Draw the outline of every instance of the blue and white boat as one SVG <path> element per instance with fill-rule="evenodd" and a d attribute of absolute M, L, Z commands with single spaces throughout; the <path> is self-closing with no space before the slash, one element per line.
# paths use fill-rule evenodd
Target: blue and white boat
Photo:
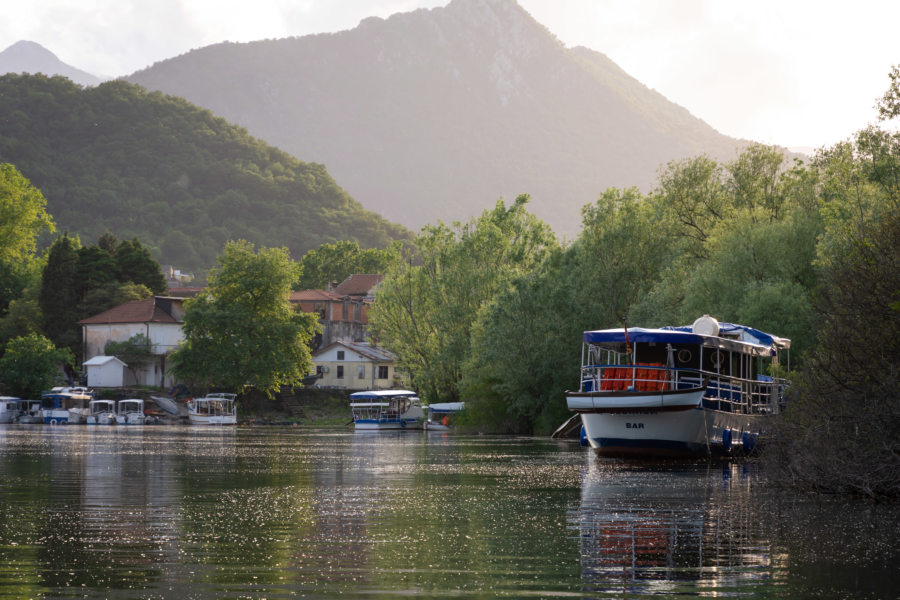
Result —
<path fill-rule="evenodd" d="M 83 422 L 83 415 L 87 410 L 88 404 L 93 398 L 93 392 L 86 388 L 54 388 L 50 391 L 42 392 L 41 398 L 41 415 L 43 423 L 54 425 L 58 424 L 79 423 Z"/>
<path fill-rule="evenodd" d="M 789 368 L 787 360 L 790 341 L 746 326 L 720 322 L 706 315 L 688 326 L 653 329 L 636 328 L 587 331 L 583 334 L 582 364 L 579 390 L 566 392 L 568 409 L 582 415 L 582 442 L 591 446 L 599 456 L 700 456 L 752 452 L 771 421 L 784 409 L 784 392 L 790 381 L 772 375 L 779 365 Z"/>
<path fill-rule="evenodd" d="M 350 405 L 356 430 L 391 430 L 422 429 L 425 414 L 420 401 L 415 392 L 404 390 L 375 390 L 352 393 L 350 397 Z"/>

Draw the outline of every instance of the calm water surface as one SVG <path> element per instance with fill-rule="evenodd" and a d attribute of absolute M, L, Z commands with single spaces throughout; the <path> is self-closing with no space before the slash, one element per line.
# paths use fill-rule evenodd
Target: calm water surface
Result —
<path fill-rule="evenodd" d="M 900 583 L 894 583 L 900 524 L 897 508 L 786 496 L 773 491 L 752 463 L 635 463 L 596 458 L 578 446 L 535 438 L 504 438 L 411 432 L 387 434 L 266 428 L 212 429 L 184 427 L 0 426 L 0 598 L 389 598 L 393 597 L 626 598 L 713 596 L 747 598 L 897 598 Z"/>

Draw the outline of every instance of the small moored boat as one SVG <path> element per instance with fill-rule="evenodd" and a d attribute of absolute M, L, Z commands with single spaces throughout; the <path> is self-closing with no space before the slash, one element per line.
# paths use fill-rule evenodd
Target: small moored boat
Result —
<path fill-rule="evenodd" d="M 97 424 L 104 425 L 116 424 L 116 402 L 112 400 L 92 400 L 89 404 L 89 413 L 85 419 L 86 424 L 91 425 Z"/>
<path fill-rule="evenodd" d="M 141 425 L 145 423 L 144 406 L 144 401 L 141 399 L 124 399 L 118 401 L 118 406 L 116 416 L 116 422 L 121 425 Z"/>
<path fill-rule="evenodd" d="M 352 393 L 350 397 L 350 405 L 356 430 L 391 430 L 422 429 L 424 418 L 424 411 L 415 392 L 406 390 L 375 390 Z"/>
<path fill-rule="evenodd" d="M 584 331 L 580 389 L 566 392 L 568 408 L 582 416 L 582 442 L 591 446 L 598 455 L 700 456 L 751 452 L 773 418 L 782 411 L 785 391 L 790 381 L 772 375 L 790 346 L 790 341 L 746 326 L 720 322 L 706 315 L 689 326 L 650 329 L 638 328 Z"/>
<path fill-rule="evenodd" d="M 465 408 L 465 402 L 454 402 L 450 403 L 438 403 L 427 405 L 427 418 L 424 425 L 425 429 L 431 431 L 448 431 L 452 429 L 457 414 Z"/>
<path fill-rule="evenodd" d="M 191 424 L 202 425 L 236 425 L 237 421 L 236 412 L 236 393 L 211 393 L 204 397 L 191 399 L 188 403 L 188 417 Z"/>
<path fill-rule="evenodd" d="M 0 396 L 0 424 L 15 423 L 23 413 L 23 402 L 19 397 L 5 396 Z"/>

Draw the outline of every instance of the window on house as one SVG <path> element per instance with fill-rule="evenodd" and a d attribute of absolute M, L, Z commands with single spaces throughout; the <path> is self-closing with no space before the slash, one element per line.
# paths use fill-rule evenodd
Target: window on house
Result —
<path fill-rule="evenodd" d="M 344 360 L 345 358 L 345 353 L 343 350 L 339 350 L 338 352 L 337 350 L 337 360 Z"/>
<path fill-rule="evenodd" d="M 344 368 L 341 364 L 336 367 L 336 378 L 339 379 L 343 379 L 344 377 Z"/>
<path fill-rule="evenodd" d="M 388 379 L 388 366 L 384 365 L 382 366 L 378 366 L 378 371 L 377 378 L 380 379 Z"/>
<path fill-rule="evenodd" d="M 359 304 L 354 304 L 354 319 L 357 323 L 361 321 L 361 305 Z"/>
<path fill-rule="evenodd" d="M 365 377 L 365 366 L 360 364 L 357 368 L 357 375 L 358 379 L 364 379 Z"/>

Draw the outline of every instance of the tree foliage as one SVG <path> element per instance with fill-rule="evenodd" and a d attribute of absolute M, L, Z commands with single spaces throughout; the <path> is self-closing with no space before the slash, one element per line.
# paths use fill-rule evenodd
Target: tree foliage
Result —
<path fill-rule="evenodd" d="M 522 195 L 508 209 L 502 201 L 465 225 L 456 222 L 452 228 L 443 224 L 426 227 L 412 244 L 412 253 L 388 272 L 370 314 L 370 321 L 379 340 L 396 353 L 402 366 L 412 373 L 414 384 L 431 400 L 460 398 L 458 386 L 462 375 L 462 364 L 470 350 L 471 329 L 479 312 L 516 277 L 532 271 L 557 244 L 550 228 L 525 210 L 529 197 Z"/>
<path fill-rule="evenodd" d="M 145 334 L 137 334 L 124 341 L 117 341 L 111 340 L 106 343 L 104 350 L 105 356 L 114 356 L 126 364 L 134 377 L 137 378 L 137 370 L 141 367 L 151 363 L 157 358 L 152 351 L 151 340 Z"/>
<path fill-rule="evenodd" d="M 74 358 L 67 348 L 56 348 L 49 339 L 41 335 L 34 333 L 10 340 L 0 361 L 0 371 L 3 375 L 8 393 L 24 398 L 39 398 L 42 390 L 48 389 L 54 384 L 62 379 L 61 370 L 63 366 L 72 366 Z"/>
<path fill-rule="evenodd" d="M 300 276 L 294 287 L 296 289 L 325 289 L 333 282 L 341 282 L 352 274 L 382 274 L 387 270 L 388 266 L 400 260 L 400 243 L 396 242 L 384 249 L 362 249 L 356 241 L 342 241 L 334 243 L 324 244 L 306 253 L 300 260 Z"/>
<path fill-rule="evenodd" d="M 77 321 L 95 315 L 128 301 L 142 299 L 165 292 L 166 284 L 159 265 L 137 239 L 120 242 L 107 232 L 101 238 L 96 245 L 82 246 L 79 239 L 65 234 L 57 239 L 50 248 L 41 279 L 38 303 L 43 317 L 43 330 L 56 345 L 69 348 L 77 357 L 81 351 L 81 332 Z"/>
<path fill-rule="evenodd" d="M 48 209 L 62 228 L 87 239 L 95 239 L 109 229 L 123 239 L 141 238 L 156 259 L 196 271 L 211 267 L 226 241 L 241 238 L 258 244 L 287 245 L 295 257 L 323 244 L 352 239 L 364 247 L 386 247 L 392 240 L 408 238 L 409 232 L 362 208 L 335 183 L 322 165 L 302 162 L 249 136 L 246 132 L 181 99 L 147 91 L 119 79 L 84 89 L 61 77 L 7 74 L 0 77 L 0 114 L 5 115 L 0 135 L 0 160 L 15 164 L 46 196 Z"/>
<path fill-rule="evenodd" d="M 36 258 L 37 240 L 42 233 L 54 231 L 54 224 L 50 216 L 46 211 L 46 201 L 42 194 L 10 164 L 0 164 L 0 318 L 5 315 L 11 302 L 20 296 L 31 277 Z"/>
<path fill-rule="evenodd" d="M 298 266 L 291 259 L 287 249 L 261 248 L 257 252 L 249 242 L 240 241 L 227 244 L 215 270 L 210 274 L 210 284 L 205 293 L 187 302 L 184 320 L 184 342 L 172 356 L 173 372 L 181 379 L 201 385 L 240 391 L 253 387 L 270 395 L 282 387 L 299 385 L 311 368 L 310 341 L 319 328 L 315 317 L 294 309 L 289 302 L 290 287 L 298 278 Z"/>

